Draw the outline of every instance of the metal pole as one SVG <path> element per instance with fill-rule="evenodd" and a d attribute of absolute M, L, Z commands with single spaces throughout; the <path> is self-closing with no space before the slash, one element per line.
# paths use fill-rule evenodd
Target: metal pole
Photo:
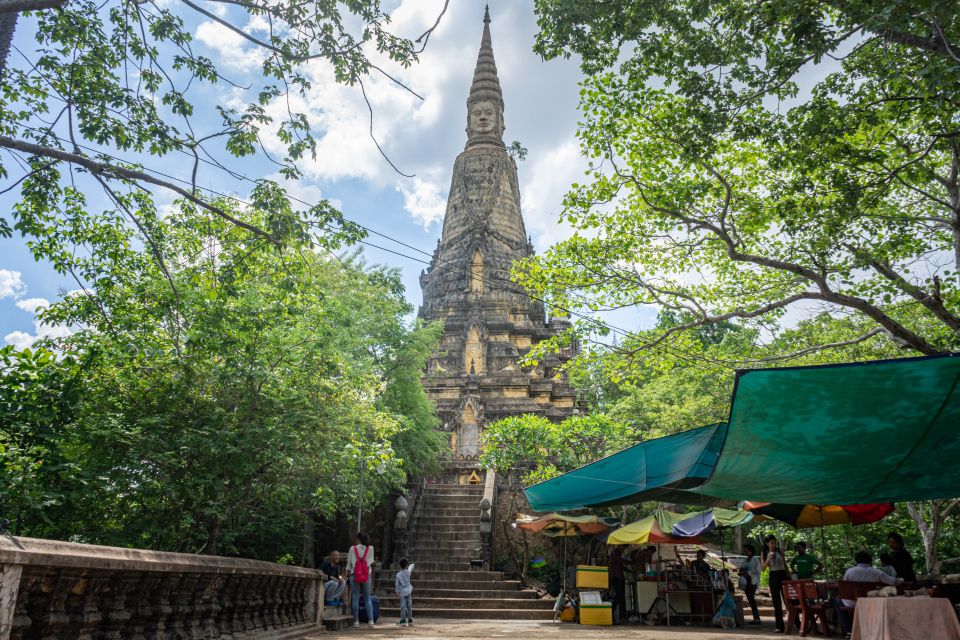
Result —
<path fill-rule="evenodd" d="M 365 459 L 361 457 L 360 464 L 359 487 L 360 489 L 357 522 L 357 531 L 358 535 L 362 528 L 361 524 L 362 520 L 363 505 L 364 489 L 364 473 Z"/>

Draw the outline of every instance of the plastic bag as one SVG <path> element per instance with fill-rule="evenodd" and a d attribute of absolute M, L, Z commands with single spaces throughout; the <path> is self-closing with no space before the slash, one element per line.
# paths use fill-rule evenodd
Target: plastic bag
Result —
<path fill-rule="evenodd" d="M 714 626 L 718 626 L 724 629 L 732 629 L 736 627 L 736 619 L 737 607 L 729 591 L 726 591 L 724 597 L 719 606 L 712 620 Z"/>

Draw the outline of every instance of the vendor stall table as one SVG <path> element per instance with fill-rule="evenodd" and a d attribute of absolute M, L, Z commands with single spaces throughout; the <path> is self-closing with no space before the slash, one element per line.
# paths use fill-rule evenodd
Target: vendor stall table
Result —
<path fill-rule="evenodd" d="M 914 597 L 895 597 L 891 598 L 868 597 L 857 600 L 853 623 L 851 640 L 960 640 L 960 624 L 948 599 L 938 598 Z"/>

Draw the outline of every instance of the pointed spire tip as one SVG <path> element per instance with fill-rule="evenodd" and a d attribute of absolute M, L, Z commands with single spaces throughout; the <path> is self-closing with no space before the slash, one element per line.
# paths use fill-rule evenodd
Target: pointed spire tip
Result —
<path fill-rule="evenodd" d="M 488 24 L 491 22 L 489 10 L 489 5 L 485 5 L 485 13 L 484 18 L 483 20 L 484 24 Z"/>

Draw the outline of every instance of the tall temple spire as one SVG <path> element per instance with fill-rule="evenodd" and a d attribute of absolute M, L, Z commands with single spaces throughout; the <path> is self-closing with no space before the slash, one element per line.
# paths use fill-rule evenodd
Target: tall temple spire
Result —
<path fill-rule="evenodd" d="M 468 116 L 467 129 L 468 138 L 466 146 L 468 148 L 477 144 L 495 144 L 503 147 L 504 115 L 504 103 L 492 47 L 489 6 L 485 9 L 483 32 L 472 84 L 467 101 Z"/>
<path fill-rule="evenodd" d="M 468 114 L 466 147 L 454 162 L 441 237 L 428 269 L 420 275 L 423 299 L 419 314 L 422 319 L 444 323 L 440 349 L 429 358 L 423 384 L 450 436 L 454 459 L 451 469 L 465 483 L 475 467 L 484 425 L 511 415 L 537 414 L 559 421 L 575 412 L 575 395 L 563 374 L 562 365 L 577 348 L 565 346 L 558 355 L 545 358 L 534 368 L 526 367 L 522 358 L 539 342 L 562 334 L 570 325 L 566 318 L 547 318 L 543 302 L 532 299 L 522 287 L 509 278 L 515 263 L 534 254 L 524 226 L 517 168 L 503 142 L 504 102 L 492 48 L 489 11 L 485 11 L 480 48 L 467 102 Z"/>

